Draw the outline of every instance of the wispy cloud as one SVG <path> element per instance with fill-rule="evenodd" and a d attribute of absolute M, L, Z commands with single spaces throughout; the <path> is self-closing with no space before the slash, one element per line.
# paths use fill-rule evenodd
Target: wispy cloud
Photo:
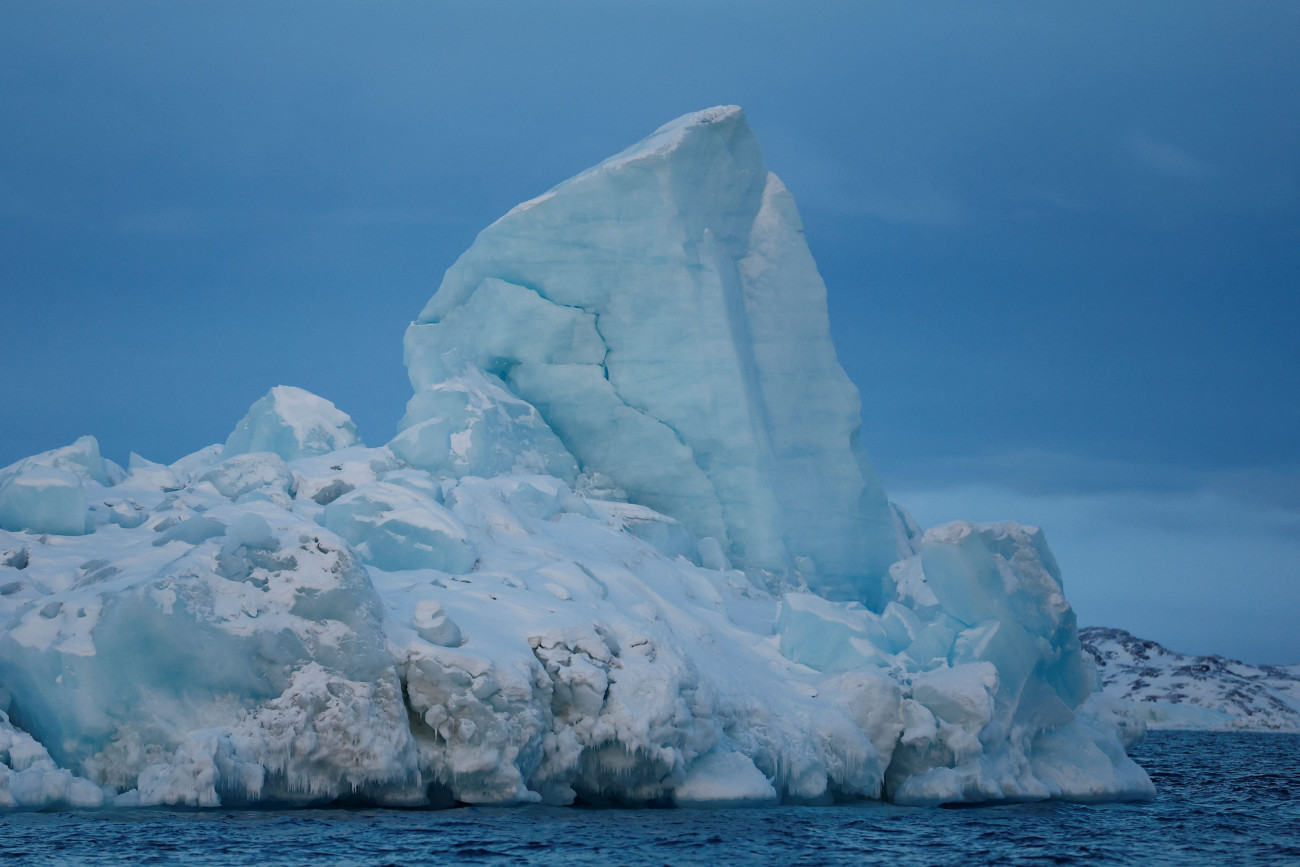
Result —
<path fill-rule="evenodd" d="M 892 153 L 875 152 L 852 161 L 830 153 L 802 132 L 779 128 L 764 130 L 765 152 L 777 155 L 771 164 L 790 186 L 802 207 L 822 209 L 840 215 L 865 217 L 895 224 L 921 226 L 948 226 L 967 222 L 971 215 L 971 208 L 944 185 L 927 167 L 924 161 Z"/>
<path fill-rule="evenodd" d="M 1209 492 L 1226 499 L 1288 510 L 1300 510 L 1300 463 L 1280 463 L 1238 467 L 1205 469 L 1116 458 L 1104 458 L 1039 449 L 1029 449 L 984 454 L 931 458 L 885 474 L 898 486 L 916 490 L 963 485 L 993 485 L 1025 495 L 1077 495 L 1131 493 L 1176 494 L 1184 495 Z"/>
<path fill-rule="evenodd" d="M 1125 144 L 1126 150 L 1148 169 L 1167 176 L 1188 179 L 1202 178 L 1210 175 L 1216 170 L 1212 164 L 1170 143 L 1157 140 L 1142 132 L 1138 132 L 1129 136 Z"/>
<path fill-rule="evenodd" d="M 214 212 L 185 209 L 167 208 L 127 215 L 118 221 L 118 230 L 124 235 L 176 238 L 203 236 L 212 233 L 217 225 L 225 225 L 229 219 L 229 215 L 220 215 Z"/>
<path fill-rule="evenodd" d="M 451 214 L 432 210 L 397 208 L 345 208 L 295 211 L 265 210 L 242 211 L 210 209 L 161 208 L 126 215 L 117 222 L 117 229 L 121 234 L 170 238 L 211 236 L 249 227 L 321 224 L 331 226 L 356 227 L 457 222 Z"/>
<path fill-rule="evenodd" d="M 865 216 L 894 224 L 928 226 L 948 226 L 964 222 L 968 215 L 967 208 L 956 198 L 942 191 L 933 181 L 923 178 L 915 178 L 906 183 L 898 178 L 857 191 L 841 190 L 832 199 L 832 206 L 840 212 Z"/>

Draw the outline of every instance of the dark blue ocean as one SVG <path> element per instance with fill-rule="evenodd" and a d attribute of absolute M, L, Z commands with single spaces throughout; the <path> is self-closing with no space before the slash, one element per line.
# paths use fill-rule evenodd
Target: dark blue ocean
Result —
<path fill-rule="evenodd" d="M 782 864 L 829 865 L 875 863 L 895 865 L 972 864 L 1300 864 L 1300 734 L 1153 733 L 1134 753 L 1158 785 L 1158 798 L 1150 803 L 1090 805 L 1043 803 L 948 809 L 917 809 L 877 804 L 714 811 L 464 808 L 435 812 L 380 810 L 326 810 L 249 812 L 148 810 L 6 815 L 0 818 L 0 863 L 43 865 L 173 864 L 204 865 L 409 865 L 424 864 L 671 865 Z"/>

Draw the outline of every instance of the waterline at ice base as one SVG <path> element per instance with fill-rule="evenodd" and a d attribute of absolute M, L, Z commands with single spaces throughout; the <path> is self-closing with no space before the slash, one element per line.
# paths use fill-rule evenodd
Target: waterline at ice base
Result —
<path fill-rule="evenodd" d="M 916 805 L 1031 799 L 1142 799 L 1154 794 L 1150 779 L 1124 752 L 1143 727 L 1120 703 L 1104 699 L 1042 532 L 1015 524 L 954 523 L 923 531 L 886 496 L 858 437 L 861 403 L 830 342 L 825 294 L 789 191 L 768 170 L 741 110 L 724 106 L 681 117 L 634 146 L 514 209 L 480 234 L 406 333 L 405 354 L 414 393 L 392 441 L 366 447 L 346 414 L 323 398 L 283 385 L 256 401 L 225 442 L 164 466 L 133 455 L 125 468 L 103 457 L 90 436 L 0 470 L 0 804 L 6 808 L 359 804 L 405 807 L 528 803 L 703 807 L 877 799 Z"/>

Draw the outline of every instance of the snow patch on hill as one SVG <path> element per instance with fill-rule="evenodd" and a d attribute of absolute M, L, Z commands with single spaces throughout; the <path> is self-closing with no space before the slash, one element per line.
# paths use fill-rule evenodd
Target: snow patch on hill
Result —
<path fill-rule="evenodd" d="M 1300 666 L 1257 666 L 1218 656 L 1190 656 L 1172 652 L 1157 643 L 1115 628 L 1089 627 L 1079 630 L 1084 649 L 1095 660 L 1107 696 L 1133 702 L 1150 729 L 1243 730 L 1300 732 Z"/>

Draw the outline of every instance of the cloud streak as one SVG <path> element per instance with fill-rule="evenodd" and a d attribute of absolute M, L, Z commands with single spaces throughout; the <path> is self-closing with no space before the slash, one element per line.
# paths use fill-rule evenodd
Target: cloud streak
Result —
<path fill-rule="evenodd" d="M 1174 145 L 1154 139 L 1139 131 L 1128 138 L 1126 145 L 1128 152 L 1146 167 L 1156 172 L 1170 177 L 1188 179 L 1198 179 L 1206 177 L 1214 173 L 1215 169 L 1211 163 L 1201 159 Z"/>

